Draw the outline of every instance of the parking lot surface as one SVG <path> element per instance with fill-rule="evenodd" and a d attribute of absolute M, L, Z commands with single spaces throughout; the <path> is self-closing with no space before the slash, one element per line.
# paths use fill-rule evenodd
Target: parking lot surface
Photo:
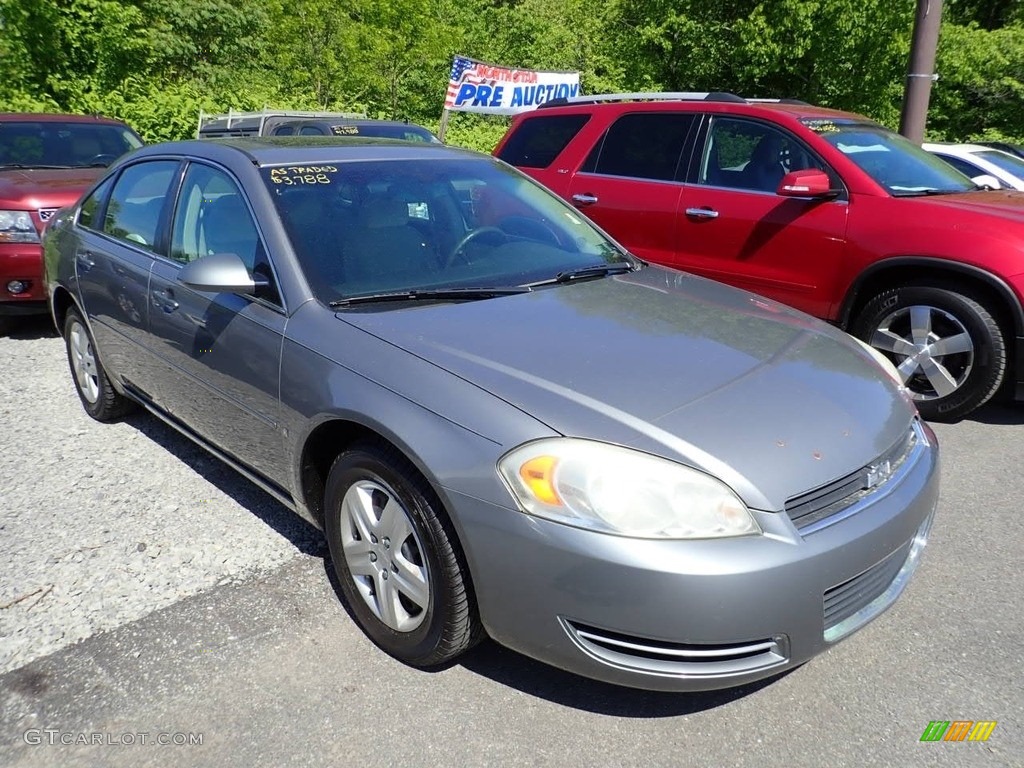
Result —
<path fill-rule="evenodd" d="M 0 341 L 0 481 L 0 549 L 0 764 L 15 766 L 547 765 L 590 766 L 1024 766 L 1024 651 L 1020 499 L 1024 497 L 1024 406 L 989 406 L 957 425 L 936 425 L 943 451 L 943 492 L 930 544 L 910 588 L 888 613 L 827 653 L 787 675 L 752 687 L 698 695 L 656 694 L 617 688 L 562 673 L 487 642 L 452 667 L 430 674 L 407 668 L 378 651 L 356 628 L 337 598 L 319 534 L 239 476 L 144 414 L 109 427 L 92 422 L 77 403 L 59 341 L 42 321 Z M 997 721 L 986 742 L 920 742 L 925 727 L 933 721 Z"/>

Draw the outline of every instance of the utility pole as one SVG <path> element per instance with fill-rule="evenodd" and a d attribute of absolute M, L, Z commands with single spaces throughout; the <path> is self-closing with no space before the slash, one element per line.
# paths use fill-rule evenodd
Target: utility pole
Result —
<path fill-rule="evenodd" d="M 900 125 L 900 133 L 918 145 L 923 142 L 932 82 L 938 77 L 934 72 L 940 25 L 942 6 L 942 0 L 918 0 Z"/>

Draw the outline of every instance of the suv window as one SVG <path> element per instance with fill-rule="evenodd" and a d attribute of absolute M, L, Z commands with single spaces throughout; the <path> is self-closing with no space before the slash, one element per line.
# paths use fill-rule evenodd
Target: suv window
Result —
<path fill-rule="evenodd" d="M 520 167 L 545 168 L 550 165 L 587 122 L 591 118 L 583 113 L 570 115 L 556 115 L 530 118 L 523 121 L 516 132 L 511 136 L 499 154 L 500 159 L 514 166 Z"/>
<path fill-rule="evenodd" d="M 161 214 L 171 182 L 178 167 L 178 161 L 154 161 L 140 163 L 127 167 L 116 180 L 106 209 L 103 230 L 107 234 L 149 251 L 154 251 L 157 238 Z"/>
<path fill-rule="evenodd" d="M 694 115 L 681 113 L 638 113 L 621 116 L 609 129 L 603 141 L 597 144 L 581 170 L 610 175 L 668 181 L 675 180 L 682 151 L 694 122 Z"/>
<path fill-rule="evenodd" d="M 712 121 L 701 162 L 698 183 L 715 186 L 766 192 L 774 192 L 785 174 L 791 171 L 812 168 L 825 170 L 824 165 L 808 151 L 792 136 L 763 123 L 749 120 L 715 117 Z"/>

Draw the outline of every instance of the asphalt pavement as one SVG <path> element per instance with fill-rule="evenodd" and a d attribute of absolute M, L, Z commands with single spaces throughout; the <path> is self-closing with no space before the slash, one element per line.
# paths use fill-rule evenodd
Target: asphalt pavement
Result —
<path fill-rule="evenodd" d="M 340 603 L 322 549 L 296 540 L 297 554 L 283 565 L 245 581 L 212 588 L 0 676 L 0 765 L 9 766 L 586 766 L 734 766 L 831 768 L 881 766 L 1024 766 L 1024 600 L 1021 565 L 1024 446 L 1024 405 L 990 406 L 958 425 L 938 425 L 944 473 L 940 508 L 922 564 L 906 593 L 891 610 L 863 630 L 796 671 L 755 686 L 706 694 L 658 694 L 613 687 L 569 675 L 486 642 L 455 665 L 431 674 L 408 668 L 381 653 L 359 632 Z M 933 721 L 997 721 L 986 742 L 921 742 L 922 732 Z M 246 498 L 247 481 L 233 475 L 224 480 L 232 497 Z M 166 462 L 182 461 L 169 451 Z"/>

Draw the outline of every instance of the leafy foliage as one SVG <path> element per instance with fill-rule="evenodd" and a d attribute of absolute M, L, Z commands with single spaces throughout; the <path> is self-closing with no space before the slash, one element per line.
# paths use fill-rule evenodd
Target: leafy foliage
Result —
<path fill-rule="evenodd" d="M 127 120 L 149 141 L 184 138 L 195 134 L 199 111 L 256 110 L 265 106 L 366 112 L 375 117 L 408 119 L 437 129 L 451 58 L 456 52 L 494 63 L 580 71 L 584 92 L 651 90 L 726 90 L 750 96 L 790 97 L 865 114 L 894 127 L 899 119 L 915 3 L 884 0 L 611 0 L 597 4 L 583 0 L 153 0 L 0 0 L 0 110 L 101 112 Z M 929 125 L 929 139 L 961 140 L 984 137 L 1024 141 L 1024 4 L 1016 0 L 946 0 Z M 451 117 L 448 134 L 450 142 L 489 151 L 505 129 L 506 119 L 458 114 Z"/>

